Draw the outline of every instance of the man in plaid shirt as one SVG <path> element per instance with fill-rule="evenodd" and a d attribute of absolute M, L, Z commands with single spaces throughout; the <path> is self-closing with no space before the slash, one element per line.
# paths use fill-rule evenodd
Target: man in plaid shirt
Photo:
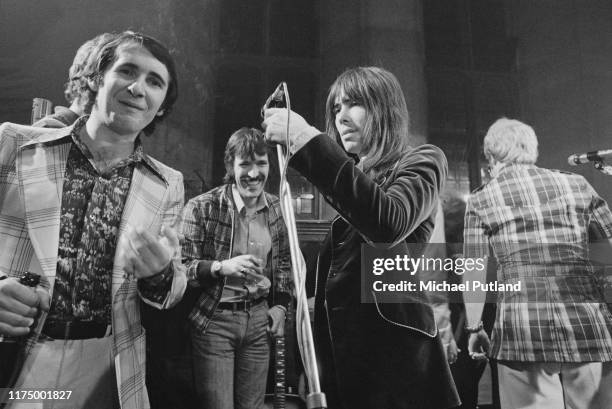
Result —
<path fill-rule="evenodd" d="M 487 256 L 490 246 L 499 264 L 497 278 L 500 284 L 520 284 L 521 291 L 498 292 L 497 313 L 491 344 L 479 321 L 483 303 L 466 298 L 470 354 L 475 359 L 486 359 L 485 355 L 498 360 L 500 399 L 503 408 L 606 408 L 612 401 L 612 317 L 603 299 L 600 282 L 589 259 L 589 229 L 597 229 L 599 237 L 612 238 L 612 214 L 606 203 L 582 176 L 535 166 L 538 152 L 536 135 L 531 127 L 519 121 L 501 118 L 490 127 L 484 140 L 484 152 L 489 162 L 492 180 L 471 194 L 467 204 L 464 237 L 464 256 L 474 258 Z M 466 280 L 483 279 L 485 271 L 474 271 L 466 275 Z"/>
<path fill-rule="evenodd" d="M 190 314 L 196 390 L 201 407 L 209 409 L 262 408 L 269 362 L 269 334 L 274 337 L 283 336 L 285 315 L 291 301 L 290 258 L 288 236 L 281 212 L 278 198 L 265 192 L 264 187 L 269 173 L 268 148 L 261 132 L 255 129 L 241 128 L 230 137 L 225 150 L 225 184 L 190 200 L 186 205 L 183 214 L 183 256 L 190 285 L 200 286 L 203 292 Z"/>

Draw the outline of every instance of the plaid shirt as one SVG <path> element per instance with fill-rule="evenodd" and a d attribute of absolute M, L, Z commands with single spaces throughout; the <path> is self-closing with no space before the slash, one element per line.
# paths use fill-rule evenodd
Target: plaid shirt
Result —
<path fill-rule="evenodd" d="M 490 243 L 498 262 L 497 280 L 501 283 L 516 283 L 521 280 L 522 288 L 521 292 L 498 292 L 497 315 L 492 337 L 492 356 L 498 360 L 564 362 L 612 361 L 612 317 L 603 299 L 600 285 L 589 259 L 588 237 L 589 227 L 598 229 L 600 237 L 612 237 L 612 215 L 606 203 L 582 176 L 528 165 L 506 165 L 495 178 L 472 194 L 468 201 L 465 218 L 464 257 L 481 257 L 487 254 Z"/>
<path fill-rule="evenodd" d="M 225 260 L 231 258 L 235 218 L 234 211 L 235 207 L 231 192 L 231 184 L 225 184 L 189 200 L 183 211 L 183 230 L 184 238 L 182 250 L 183 261 L 187 268 L 187 275 L 190 285 L 199 285 L 203 292 L 189 315 L 189 319 L 195 329 L 204 332 L 209 323 L 222 295 L 225 279 L 214 279 L 210 274 L 205 277 L 198 276 L 199 269 L 208 273 L 213 260 Z M 272 241 L 272 245 L 269 263 L 272 273 L 272 290 L 269 299 L 272 305 L 288 305 L 291 300 L 292 288 L 290 257 L 288 236 L 280 208 L 278 197 L 265 193 L 268 204 L 266 215 Z M 197 267 L 202 263 L 202 267 Z"/>

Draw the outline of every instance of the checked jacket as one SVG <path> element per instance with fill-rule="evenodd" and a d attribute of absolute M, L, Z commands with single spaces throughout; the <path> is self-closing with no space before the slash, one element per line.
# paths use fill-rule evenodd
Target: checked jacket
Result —
<path fill-rule="evenodd" d="M 498 262 L 497 278 L 500 283 L 511 284 L 521 283 L 521 291 L 498 292 L 496 320 L 492 336 L 492 356 L 499 360 L 538 362 L 601 362 L 612 361 L 612 316 L 603 298 L 601 277 L 594 270 L 591 260 L 593 244 L 589 244 L 589 232 L 596 231 L 596 237 L 612 238 L 612 214 L 607 204 L 583 176 L 524 164 L 509 164 L 502 168 L 497 176 L 470 195 L 465 216 L 464 257 L 475 258 L 488 256 L 489 243 Z"/>
<path fill-rule="evenodd" d="M 182 250 L 183 260 L 187 269 L 187 276 L 191 285 L 195 284 L 201 286 L 202 292 L 188 317 L 192 326 L 203 333 L 210 322 L 222 294 L 226 279 L 216 279 L 209 276 L 203 278 L 198 275 L 198 270 L 209 272 L 213 260 L 223 260 L 231 258 L 235 207 L 231 191 L 231 184 L 225 184 L 189 200 L 183 212 L 183 233 L 185 237 Z M 272 245 L 269 261 L 272 274 L 270 278 L 272 285 L 268 299 L 270 306 L 281 304 L 287 308 L 292 298 L 292 287 L 289 243 L 286 229 L 280 208 L 280 202 L 276 196 L 264 192 L 268 206 L 266 216 L 271 237 Z M 200 262 L 204 265 L 199 267 Z"/>
<path fill-rule="evenodd" d="M 70 136 L 73 126 L 54 130 L 6 123 L 0 126 L 0 275 L 19 276 L 27 270 L 41 275 L 41 285 L 53 292 L 57 264 L 62 190 L 67 158 L 72 142 Z M 135 167 L 121 220 L 117 247 L 112 272 L 112 328 L 119 399 L 122 409 L 150 408 L 145 382 L 145 334 L 140 322 L 139 295 L 136 281 L 125 278 L 122 255 L 125 244 L 122 240 L 128 226 L 141 226 L 158 233 L 162 225 L 179 229 L 184 193 L 182 174 L 145 155 L 144 160 Z M 174 274 L 171 287 L 167 294 L 155 294 L 162 302 L 154 302 L 143 297 L 144 301 L 158 308 L 167 308 L 178 302 L 186 287 L 185 270 L 180 261 L 180 248 L 176 248 L 172 266 Z M 26 354 L 31 349 L 45 322 L 41 320 L 29 338 L 26 348 Z"/>

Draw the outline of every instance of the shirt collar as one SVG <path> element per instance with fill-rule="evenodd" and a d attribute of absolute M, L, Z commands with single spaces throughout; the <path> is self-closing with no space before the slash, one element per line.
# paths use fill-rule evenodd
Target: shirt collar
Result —
<path fill-rule="evenodd" d="M 532 168 L 536 167 L 535 164 L 513 163 L 509 163 L 502 165 L 498 172 L 497 176 L 499 176 L 504 173 L 506 173 L 514 170 Z"/>
<path fill-rule="evenodd" d="M 132 164 L 144 163 L 147 166 L 159 177 L 168 184 L 166 179 L 152 160 L 144 152 L 144 147 L 141 140 L 141 132 L 136 139 L 134 145 L 134 151 L 123 161 L 116 166 L 122 166 Z M 93 156 L 90 151 L 79 135 L 81 130 L 90 116 L 86 115 L 77 119 L 72 130 L 71 135 L 73 141 L 77 147 L 87 159 L 92 160 Z"/>
<path fill-rule="evenodd" d="M 235 184 L 231 185 L 232 196 L 237 209 L 238 213 L 242 213 L 243 209 L 245 209 L 245 205 L 243 200 Z M 263 209 L 268 207 L 268 203 L 266 197 L 265 192 L 262 191 L 261 195 L 259 197 L 255 207 L 255 214 Z"/>

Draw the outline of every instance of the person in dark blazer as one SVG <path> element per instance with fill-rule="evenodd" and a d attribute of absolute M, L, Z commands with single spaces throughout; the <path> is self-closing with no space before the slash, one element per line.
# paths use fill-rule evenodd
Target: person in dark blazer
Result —
<path fill-rule="evenodd" d="M 311 126 L 297 113 L 278 108 L 266 109 L 264 125 L 268 141 L 284 144 L 288 128 L 289 149 L 293 154 L 288 164 L 314 184 L 340 215 L 334 220 L 319 257 L 315 303 L 315 346 L 321 370 L 322 390 L 326 395 L 329 408 L 450 408 L 458 405 L 459 401 L 435 323 L 432 308 L 425 302 L 386 303 L 361 303 L 361 245 L 366 242 L 399 244 L 408 253 L 407 243 L 426 243 L 432 231 L 436 204 L 447 173 L 447 161 L 441 150 L 431 145 L 410 147 L 409 115 L 399 82 L 389 71 L 376 67 L 359 67 L 345 71 L 332 84 L 326 105 L 327 135 Z"/>

